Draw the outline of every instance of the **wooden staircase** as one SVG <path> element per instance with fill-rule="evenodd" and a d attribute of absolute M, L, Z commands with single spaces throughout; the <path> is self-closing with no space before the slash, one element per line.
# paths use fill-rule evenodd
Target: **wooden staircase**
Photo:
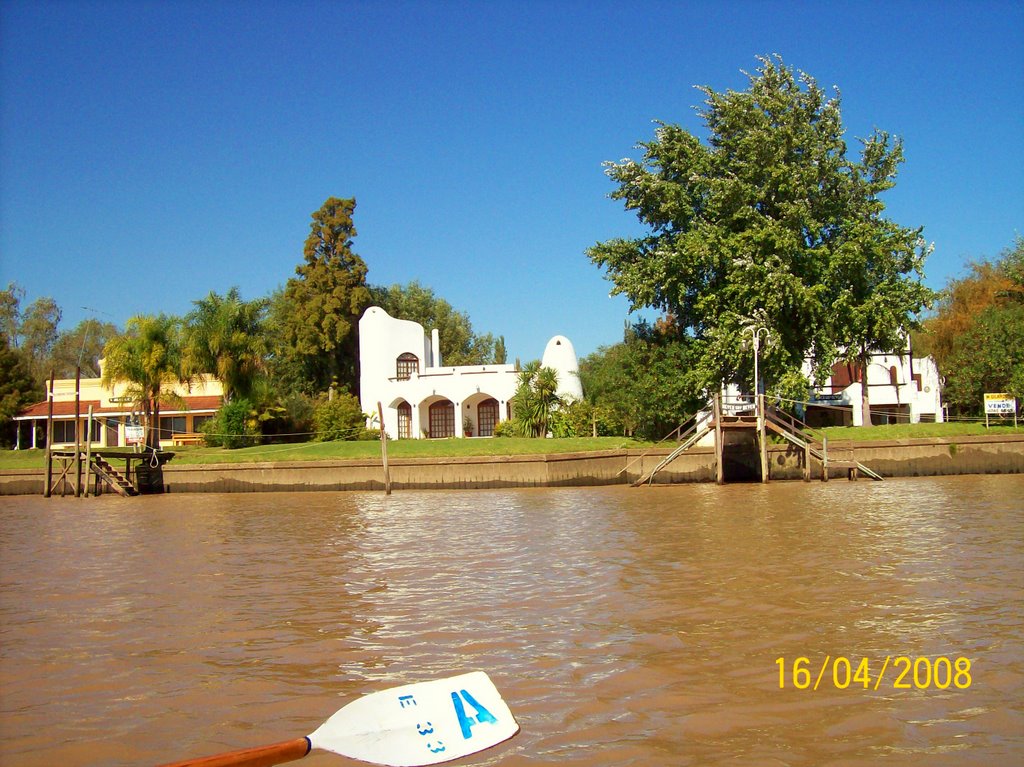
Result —
<path fill-rule="evenodd" d="M 653 469 L 648 474 L 643 474 L 630 485 L 636 487 L 642 484 L 651 482 L 655 474 L 675 460 L 678 456 L 695 445 L 705 436 L 714 430 L 714 422 L 708 413 L 702 420 L 700 413 L 687 420 L 684 424 L 691 422 L 689 428 L 677 430 L 682 432 L 678 437 L 680 444 Z"/>
<path fill-rule="evenodd" d="M 91 470 L 115 492 L 124 497 L 133 497 L 139 495 L 138 491 L 126 477 L 105 459 L 99 456 L 93 456 L 91 464 Z"/>
<path fill-rule="evenodd" d="M 755 398 L 745 398 L 730 409 L 724 407 L 721 396 L 715 398 L 713 411 L 693 416 L 677 429 L 679 445 L 650 471 L 642 475 L 632 483 L 633 487 L 652 482 L 655 475 L 700 441 L 707 434 L 714 432 L 716 436 L 716 459 L 719 463 L 718 471 L 720 484 L 722 480 L 722 433 L 727 430 L 740 429 L 757 431 L 762 467 L 762 481 L 767 481 L 767 447 L 766 432 L 771 431 L 804 451 L 804 480 L 810 480 L 810 457 L 817 459 L 821 465 L 821 479 L 827 482 L 830 468 L 846 469 L 849 479 L 854 480 L 861 474 L 879 482 L 883 479 L 881 475 L 856 460 L 852 441 L 830 444 L 824 435 L 819 439 L 806 423 L 775 407 L 765 407 L 763 394 Z"/>
<path fill-rule="evenodd" d="M 821 462 L 822 466 L 822 480 L 827 481 L 829 468 L 838 468 L 847 470 L 849 479 L 856 479 L 860 473 L 877 481 L 882 481 L 883 477 L 863 464 L 855 460 L 852 440 L 841 443 L 829 443 L 824 436 L 820 441 L 814 436 L 807 425 L 784 411 L 772 407 L 765 409 L 765 428 L 784 438 Z"/>

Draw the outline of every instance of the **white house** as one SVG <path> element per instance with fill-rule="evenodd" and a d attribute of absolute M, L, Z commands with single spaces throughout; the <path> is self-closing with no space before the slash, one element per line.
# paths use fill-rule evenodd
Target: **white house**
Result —
<path fill-rule="evenodd" d="M 428 336 L 420 324 L 391 317 L 381 307 L 370 307 L 359 321 L 360 401 L 364 413 L 377 415 L 379 402 L 383 410 L 383 428 L 391 438 L 403 439 L 475 436 L 490 437 L 498 423 L 511 417 L 510 401 L 518 386 L 518 373 L 513 364 L 442 367 L 437 329 Z M 571 342 L 563 336 L 556 336 L 547 343 L 542 364 L 557 370 L 559 381 L 558 395 L 568 398 L 582 398 L 577 359 Z"/>
<path fill-rule="evenodd" d="M 873 424 L 898 423 L 943 422 L 944 417 L 941 400 L 941 381 L 935 361 L 930 357 L 914 358 L 908 344 L 907 350 L 899 354 L 873 353 L 867 372 L 868 399 Z M 863 426 L 862 385 L 860 371 L 851 365 L 837 362 L 823 386 L 814 391 L 807 409 L 806 421 L 814 427 L 829 424 Z M 810 378 L 810 369 L 807 365 L 806 372 Z"/>

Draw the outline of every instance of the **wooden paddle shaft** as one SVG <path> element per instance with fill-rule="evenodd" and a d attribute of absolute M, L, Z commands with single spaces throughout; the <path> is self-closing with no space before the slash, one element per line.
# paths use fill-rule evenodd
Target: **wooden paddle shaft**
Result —
<path fill-rule="evenodd" d="M 267 767 L 299 759 L 307 755 L 311 749 L 311 742 L 307 737 L 298 739 L 206 757 L 165 764 L 159 767 Z"/>

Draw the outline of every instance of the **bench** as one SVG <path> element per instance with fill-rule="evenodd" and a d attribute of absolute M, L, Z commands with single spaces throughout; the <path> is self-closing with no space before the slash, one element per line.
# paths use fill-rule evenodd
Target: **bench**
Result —
<path fill-rule="evenodd" d="M 198 445 L 203 443 L 204 435 L 195 433 L 181 433 L 172 435 L 171 440 L 172 446 Z"/>

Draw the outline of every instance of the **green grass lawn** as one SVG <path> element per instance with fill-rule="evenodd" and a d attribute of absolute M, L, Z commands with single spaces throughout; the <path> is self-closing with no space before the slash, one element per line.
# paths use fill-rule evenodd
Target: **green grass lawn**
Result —
<path fill-rule="evenodd" d="M 600 437 L 594 438 L 542 439 L 519 438 L 418 440 L 388 441 L 388 458 L 491 456 L 601 451 L 648 446 L 652 444 L 622 437 Z M 174 464 L 200 464 L 278 461 L 319 461 L 362 458 L 379 459 L 381 449 L 379 441 L 340 441 L 258 446 L 233 450 L 193 446 L 174 448 Z M 45 450 L 2 450 L 0 454 L 0 469 L 33 468 L 45 468 Z"/>
<path fill-rule="evenodd" d="M 1024 425 L 1018 427 L 1008 426 L 993 426 L 986 429 L 984 423 L 968 422 L 950 422 L 944 423 L 897 424 L 865 427 L 828 427 L 816 431 L 824 434 L 831 440 L 847 440 L 866 441 L 937 437 L 977 436 L 999 434 L 1011 434 L 1024 435 Z"/>
<path fill-rule="evenodd" d="M 494 438 L 389 441 L 388 448 L 389 458 L 430 457 L 497 456 L 601 451 L 628 448 L 649 448 L 655 444 L 622 437 L 556 439 Z M 269 445 L 231 450 L 193 446 L 174 448 L 174 464 L 201 464 L 282 461 L 321 461 L 343 459 L 379 459 L 381 445 L 376 441 L 360 442 L 336 442 Z M 942 424 L 910 424 L 863 427 L 829 427 L 815 432 L 826 434 L 830 440 L 869 441 L 929 437 L 952 437 L 993 434 L 1009 434 L 1024 435 L 1024 427 L 996 426 L 986 429 L 983 423 L 946 423 Z M 0 450 L 0 469 L 45 468 L 45 450 Z M 661 447 L 668 447 L 672 443 L 663 443 Z"/>

